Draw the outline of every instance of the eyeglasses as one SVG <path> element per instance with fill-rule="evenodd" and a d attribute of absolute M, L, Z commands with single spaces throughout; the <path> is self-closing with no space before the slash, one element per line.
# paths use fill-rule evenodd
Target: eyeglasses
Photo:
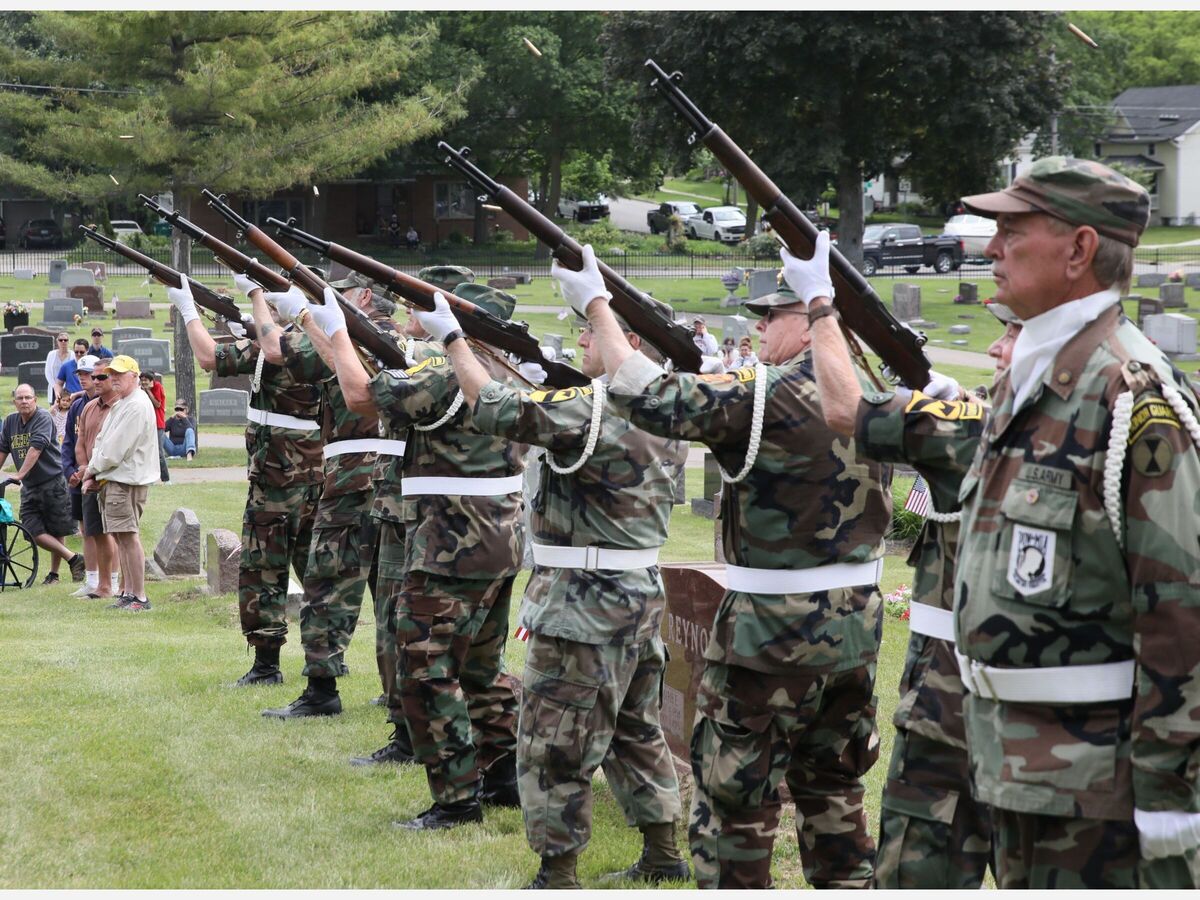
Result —
<path fill-rule="evenodd" d="M 87 351 L 76 348 L 73 350 L 74 354 L 81 356 L 85 354 L 85 352 Z"/>
<path fill-rule="evenodd" d="M 186 411 L 186 408 L 181 406 L 176 406 L 175 408 L 174 406 L 174 411 L 179 412 Z"/>
<path fill-rule="evenodd" d="M 764 323 L 769 324 L 776 315 L 781 314 L 790 314 L 799 315 L 807 317 L 809 313 L 805 310 L 795 310 L 776 307 L 770 307 L 763 316 Z"/>
<path fill-rule="evenodd" d="M 94 381 L 103 381 L 108 380 L 110 376 L 106 374 L 94 374 L 92 377 Z"/>
<path fill-rule="evenodd" d="M 69 340 L 69 338 L 59 338 L 58 337 L 57 342 L 63 343 L 67 343 Z"/>

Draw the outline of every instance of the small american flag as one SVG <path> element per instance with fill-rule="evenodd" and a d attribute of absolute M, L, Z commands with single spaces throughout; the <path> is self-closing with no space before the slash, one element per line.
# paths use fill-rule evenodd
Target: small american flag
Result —
<path fill-rule="evenodd" d="M 926 517 L 929 506 L 929 493 L 927 485 L 922 477 L 918 474 L 904 504 L 904 509 L 922 517 Z"/>
<path fill-rule="evenodd" d="M 519 626 L 516 630 L 514 635 L 515 639 L 523 642 L 527 641 L 531 633 L 528 629 L 523 626 Z"/>

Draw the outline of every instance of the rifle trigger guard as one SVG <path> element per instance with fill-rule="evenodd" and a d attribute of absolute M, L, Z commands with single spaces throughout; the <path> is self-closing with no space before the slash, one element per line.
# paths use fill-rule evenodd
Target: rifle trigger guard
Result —
<path fill-rule="evenodd" d="M 697 140 L 697 134 L 693 131 L 689 136 L 686 143 L 690 146 L 695 144 Z"/>

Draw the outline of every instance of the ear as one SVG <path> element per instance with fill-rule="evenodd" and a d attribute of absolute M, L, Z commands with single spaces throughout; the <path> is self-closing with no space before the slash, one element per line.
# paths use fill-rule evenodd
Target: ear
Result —
<path fill-rule="evenodd" d="M 1080 226 L 1075 230 L 1066 272 L 1069 279 L 1073 281 L 1085 277 L 1091 270 L 1092 264 L 1099 245 L 1099 236 L 1095 229 L 1089 226 Z"/>
<path fill-rule="evenodd" d="M 627 339 L 631 347 L 635 350 L 639 350 L 642 342 L 642 340 L 639 335 L 631 331 L 626 333 Z"/>

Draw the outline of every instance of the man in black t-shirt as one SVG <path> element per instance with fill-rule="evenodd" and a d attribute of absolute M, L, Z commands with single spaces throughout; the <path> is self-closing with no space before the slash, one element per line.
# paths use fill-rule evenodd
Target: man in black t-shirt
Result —
<path fill-rule="evenodd" d="M 190 459 L 194 458 L 196 451 L 196 434 L 194 421 L 189 417 L 186 404 L 182 402 L 177 402 L 174 407 L 174 415 L 165 419 L 163 441 L 163 449 L 166 456 L 172 458 L 186 457 Z"/>

